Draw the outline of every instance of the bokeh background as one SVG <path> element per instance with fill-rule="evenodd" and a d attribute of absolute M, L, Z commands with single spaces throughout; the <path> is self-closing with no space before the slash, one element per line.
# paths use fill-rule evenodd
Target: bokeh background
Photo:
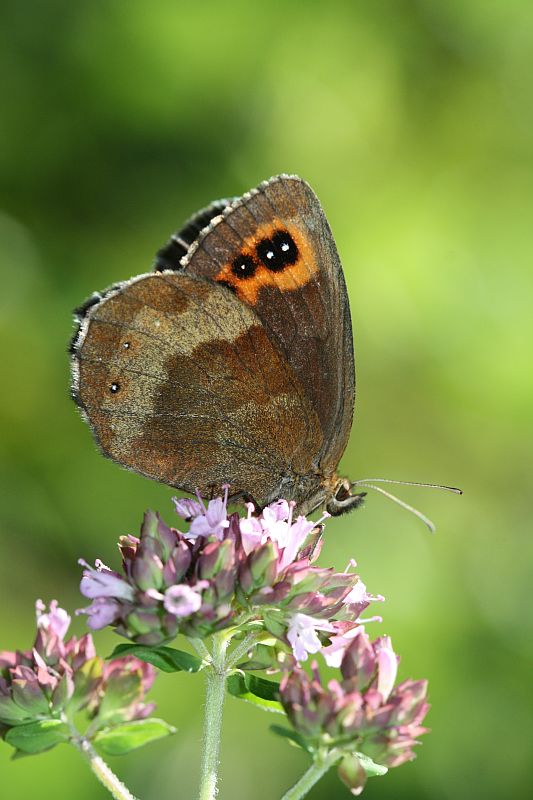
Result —
<path fill-rule="evenodd" d="M 322 563 L 342 567 L 353 556 L 370 590 L 386 595 L 383 627 L 402 654 L 401 675 L 430 678 L 432 735 L 426 737 L 416 762 L 368 783 L 367 799 L 526 798 L 530 781 L 531 701 L 531 519 L 533 209 L 533 10 L 522 0 L 328 2 L 221 2 L 4 0 L 0 28 L 0 246 L 1 416 L 0 647 L 27 647 L 33 635 L 33 599 L 58 597 L 70 610 L 80 606 L 78 556 L 119 564 L 115 544 L 119 534 L 137 531 L 145 507 L 156 507 L 171 521 L 171 490 L 131 474 L 100 458 L 69 397 L 68 343 L 72 311 L 90 292 L 149 269 L 155 251 L 190 213 L 216 197 L 239 194 L 278 171 L 298 172 L 314 186 L 329 217 L 346 271 L 354 324 L 358 374 L 357 418 L 341 468 L 353 478 L 379 476 L 452 483 L 466 490 L 462 499 L 425 490 L 398 490 L 437 521 L 439 532 L 432 538 L 415 518 L 375 494 L 358 513 L 330 522 Z M 162 714 L 180 729 L 174 738 L 113 762 L 113 766 L 142 800 L 171 800 L 195 796 L 201 731 L 202 678 L 163 675 L 154 691 Z M 271 717 L 230 698 L 225 710 L 221 798 L 268 800 L 280 796 L 305 768 L 305 757 L 268 733 Z M 2 796 L 64 799 L 106 798 L 76 753 L 65 748 L 10 764 L 8 746 L 0 746 Z M 333 773 L 311 792 L 313 800 L 349 796 Z M 117 637 L 105 631 L 96 637 L 104 655 Z"/>

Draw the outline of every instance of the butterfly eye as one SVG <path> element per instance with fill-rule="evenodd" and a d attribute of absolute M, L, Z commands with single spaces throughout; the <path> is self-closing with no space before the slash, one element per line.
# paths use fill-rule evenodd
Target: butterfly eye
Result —
<path fill-rule="evenodd" d="M 275 233 L 271 239 L 265 239 L 259 242 L 256 249 L 259 257 L 265 266 L 270 270 L 276 272 L 284 270 L 286 267 L 295 264 L 298 259 L 298 249 L 291 235 L 287 231 L 281 230 Z"/>
<path fill-rule="evenodd" d="M 234 260 L 232 264 L 232 270 L 233 274 L 242 279 L 251 277 L 256 273 L 257 265 L 252 257 L 248 255 L 239 255 Z"/>

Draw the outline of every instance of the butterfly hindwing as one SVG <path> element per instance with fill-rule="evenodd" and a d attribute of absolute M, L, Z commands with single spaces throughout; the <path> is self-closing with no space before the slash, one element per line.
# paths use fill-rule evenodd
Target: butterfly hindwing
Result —
<path fill-rule="evenodd" d="M 232 493 L 245 492 L 262 505 L 278 496 L 284 485 L 290 490 L 296 476 L 312 472 L 312 455 L 322 448 L 322 436 L 319 421 L 301 386 L 279 349 L 272 343 L 254 310 L 223 286 L 195 275 L 179 272 L 162 272 L 136 277 L 104 294 L 102 299 L 88 307 L 73 347 L 74 395 L 88 421 L 103 452 L 117 462 L 148 477 L 191 492 L 197 489 L 205 496 L 229 482 Z"/>

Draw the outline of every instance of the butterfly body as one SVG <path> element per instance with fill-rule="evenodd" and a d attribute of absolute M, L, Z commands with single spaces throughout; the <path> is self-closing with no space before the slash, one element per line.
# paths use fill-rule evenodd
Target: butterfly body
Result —
<path fill-rule="evenodd" d="M 158 254 L 154 271 L 131 279 L 87 300 L 77 313 L 79 326 L 72 343 L 73 394 L 103 453 L 127 468 L 181 489 L 209 496 L 228 483 L 232 496 L 252 500 L 260 507 L 280 497 L 293 499 L 302 514 L 324 504 L 335 514 L 359 504 L 361 497 L 350 494 L 349 483 L 336 477 L 336 469 L 347 442 L 352 422 L 355 380 L 349 305 L 340 262 L 326 218 L 314 193 L 300 178 L 279 175 L 238 199 L 219 201 L 195 215 Z"/>

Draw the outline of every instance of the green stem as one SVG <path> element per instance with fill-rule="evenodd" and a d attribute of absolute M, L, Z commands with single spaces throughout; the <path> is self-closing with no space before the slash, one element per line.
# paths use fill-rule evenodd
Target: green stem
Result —
<path fill-rule="evenodd" d="M 317 782 L 339 759 L 339 752 L 332 751 L 324 757 L 318 757 L 313 762 L 309 768 L 295 785 L 284 794 L 281 800 L 299 800 L 304 797 Z"/>
<path fill-rule="evenodd" d="M 89 741 L 84 737 L 77 735 L 71 740 L 78 750 L 88 762 L 93 772 L 106 789 L 107 789 L 115 800 L 137 800 L 126 787 L 118 778 L 100 756 L 96 752 Z"/>
<path fill-rule="evenodd" d="M 203 745 L 199 800 L 214 800 L 217 793 L 217 776 L 218 772 L 223 703 L 225 698 L 227 669 L 226 660 L 226 652 L 229 642 L 227 637 L 223 633 L 212 635 L 213 646 L 211 656 L 211 664 L 205 668 L 206 678 L 206 694 Z"/>
<path fill-rule="evenodd" d="M 187 637 L 189 642 L 196 651 L 201 658 L 206 661 L 210 659 L 210 654 L 202 639 L 193 637 Z"/>
<path fill-rule="evenodd" d="M 230 654 L 227 663 L 228 668 L 231 668 L 237 665 L 242 658 L 247 655 L 250 650 L 254 648 L 257 643 L 256 638 L 258 633 L 252 632 L 246 635 L 244 639 L 240 642 Z"/>

